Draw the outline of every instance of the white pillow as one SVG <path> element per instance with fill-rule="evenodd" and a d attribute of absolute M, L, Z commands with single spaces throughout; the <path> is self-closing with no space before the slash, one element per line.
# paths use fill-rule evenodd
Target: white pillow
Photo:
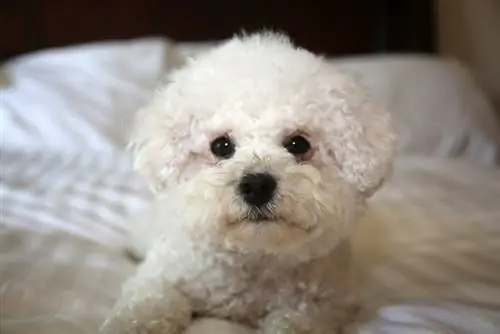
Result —
<path fill-rule="evenodd" d="M 374 99 L 388 108 L 393 115 L 399 134 L 399 150 L 401 154 L 414 154 L 443 157 L 464 157 L 480 163 L 491 164 L 500 161 L 500 123 L 490 102 L 467 70 L 456 61 L 436 57 L 412 55 L 393 56 L 381 55 L 336 60 L 332 62 L 346 71 L 354 74 L 369 91 Z"/>
<path fill-rule="evenodd" d="M 170 55 L 171 47 L 169 41 L 156 38 L 119 42 L 97 43 L 45 51 L 20 57 L 6 64 L 2 70 L 8 77 L 8 84 L 2 91 L 2 145 L 9 148 L 61 150 L 66 151 L 96 150 L 106 152 L 122 149 L 126 140 L 126 135 L 131 118 L 136 110 L 150 95 L 165 70 L 164 66 Z"/>

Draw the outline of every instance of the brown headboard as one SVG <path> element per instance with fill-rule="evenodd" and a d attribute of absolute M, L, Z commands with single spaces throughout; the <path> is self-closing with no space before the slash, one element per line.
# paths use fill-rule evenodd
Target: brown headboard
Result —
<path fill-rule="evenodd" d="M 299 44 L 314 51 L 334 55 L 361 54 L 380 52 L 433 52 L 433 0 L 328 0 L 324 1 L 304 0 L 255 0 L 251 1 L 221 0 L 47 0 L 0 0 L 0 59 L 39 49 L 100 40 L 121 39 L 148 36 L 163 36 L 185 41 L 213 40 L 226 38 L 243 29 L 249 31 L 264 28 L 270 28 L 285 31 Z"/>

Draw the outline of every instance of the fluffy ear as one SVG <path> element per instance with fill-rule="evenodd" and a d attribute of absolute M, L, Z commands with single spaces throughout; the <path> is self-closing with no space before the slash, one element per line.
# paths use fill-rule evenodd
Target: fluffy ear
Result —
<path fill-rule="evenodd" d="M 169 184 L 177 182 L 188 161 L 191 147 L 190 142 L 191 129 L 193 125 L 187 117 L 182 117 L 182 113 L 175 106 L 177 97 L 172 95 L 167 85 L 162 90 L 158 91 L 148 105 L 138 111 L 135 120 L 129 147 L 133 154 L 134 162 L 134 168 L 147 179 L 151 189 L 155 192 L 159 192 Z"/>
<path fill-rule="evenodd" d="M 329 78 L 335 77 L 334 83 L 328 87 L 329 115 L 333 115 L 326 124 L 327 130 L 328 151 L 331 157 L 336 160 L 345 179 L 356 186 L 359 191 L 367 197 L 373 195 L 383 183 L 391 170 L 395 148 L 396 135 L 389 112 L 369 99 L 367 95 L 352 77 L 337 72 Z"/>

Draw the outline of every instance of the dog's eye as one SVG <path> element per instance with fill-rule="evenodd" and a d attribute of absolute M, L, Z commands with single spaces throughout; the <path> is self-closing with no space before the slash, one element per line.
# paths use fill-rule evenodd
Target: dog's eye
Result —
<path fill-rule="evenodd" d="M 210 145 L 211 153 L 212 151 L 213 155 L 219 158 L 223 159 L 227 159 L 231 158 L 235 151 L 235 147 L 233 141 L 232 143 L 231 139 L 226 136 L 221 136 L 212 141 Z"/>
<path fill-rule="evenodd" d="M 301 156 L 306 154 L 311 148 L 311 146 L 308 140 L 302 136 L 298 135 L 296 135 L 287 139 L 284 143 L 284 147 L 292 154 L 296 156 Z"/>

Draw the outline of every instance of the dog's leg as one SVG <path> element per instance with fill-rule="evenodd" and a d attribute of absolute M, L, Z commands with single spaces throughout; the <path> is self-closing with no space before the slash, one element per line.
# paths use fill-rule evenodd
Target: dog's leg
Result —
<path fill-rule="evenodd" d="M 185 334 L 256 334 L 254 330 L 236 323 L 233 323 L 226 320 L 217 319 L 213 318 L 202 318 L 193 322 L 188 329 Z"/>
<path fill-rule="evenodd" d="M 171 285 L 165 282 L 163 276 L 156 270 L 152 270 L 153 263 L 146 261 L 139 269 L 136 275 L 125 283 L 122 294 L 108 317 L 100 329 L 100 334 L 179 334 L 183 332 L 191 320 L 191 308 L 188 299 L 178 291 Z"/>
<path fill-rule="evenodd" d="M 261 326 L 259 334 L 346 334 L 357 333 L 353 321 L 354 316 L 357 310 L 353 307 L 340 307 L 332 309 L 327 306 L 314 303 L 310 303 L 301 310 L 279 309 L 272 312 L 265 318 Z"/>

